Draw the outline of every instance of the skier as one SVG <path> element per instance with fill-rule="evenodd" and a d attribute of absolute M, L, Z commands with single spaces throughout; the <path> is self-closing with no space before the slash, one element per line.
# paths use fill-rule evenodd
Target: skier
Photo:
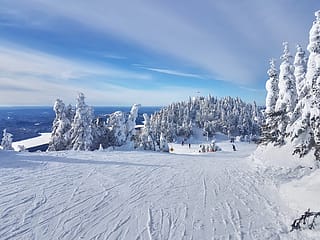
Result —
<path fill-rule="evenodd" d="M 236 151 L 236 148 L 234 144 L 232 144 L 233 151 Z"/>

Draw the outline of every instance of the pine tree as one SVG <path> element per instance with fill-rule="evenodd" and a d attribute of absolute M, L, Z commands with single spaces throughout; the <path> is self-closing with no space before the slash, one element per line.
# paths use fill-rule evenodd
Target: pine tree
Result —
<path fill-rule="evenodd" d="M 94 123 L 92 126 L 92 138 L 93 136 L 92 145 L 92 150 L 100 149 L 101 146 L 104 149 L 109 148 L 107 147 L 111 146 L 111 141 L 109 140 L 113 137 L 110 136 L 111 134 L 109 129 L 107 125 L 103 119 L 98 117 L 94 122 Z"/>
<path fill-rule="evenodd" d="M 306 86 L 305 79 L 306 69 L 307 65 L 307 61 L 305 56 L 305 52 L 300 45 L 297 45 L 296 50 L 296 54 L 294 60 L 294 74 L 296 82 L 296 86 L 297 96 L 298 100 L 302 99 L 305 95 L 306 94 L 305 89 L 305 84 Z"/>
<path fill-rule="evenodd" d="M 270 67 L 267 73 L 269 77 L 269 78 L 266 83 L 266 87 L 267 93 L 266 99 L 265 122 L 262 127 L 262 142 L 266 144 L 270 142 L 274 142 L 276 141 L 278 136 L 277 123 L 277 115 L 275 110 L 275 106 L 278 99 L 279 91 L 278 82 L 279 74 L 277 69 L 276 68 L 274 59 L 270 59 Z"/>
<path fill-rule="evenodd" d="M 275 111 L 275 107 L 278 97 L 279 92 L 278 81 L 279 76 L 278 71 L 275 66 L 275 61 L 276 60 L 272 59 L 270 61 L 270 69 L 267 71 L 269 78 L 266 83 L 267 96 L 266 99 L 266 109 L 265 111 L 267 115 L 273 114 Z M 269 120 L 267 119 L 266 119 L 267 121 Z"/>
<path fill-rule="evenodd" d="M 93 112 L 92 108 L 88 106 L 85 102 L 85 97 L 83 93 L 79 93 L 77 100 L 76 111 L 72 124 L 71 133 L 71 144 L 68 148 L 75 150 L 84 150 L 86 151 L 91 150 L 93 138 L 92 133 Z"/>
<path fill-rule="evenodd" d="M 296 75 L 298 80 L 297 89 L 299 94 L 298 101 L 292 120 L 293 124 L 289 127 L 291 140 L 295 146 L 294 154 L 298 153 L 301 157 L 307 153 L 313 148 L 315 149 L 315 156 L 317 160 L 320 160 L 320 96 L 320 11 L 315 12 L 316 20 L 311 28 L 309 35 L 309 43 L 307 49 L 310 52 L 307 64 L 307 69 L 304 78 L 304 53 L 298 46 L 296 57 Z"/>
<path fill-rule="evenodd" d="M 53 109 L 55 112 L 56 116 L 53 122 L 53 124 L 50 141 L 49 142 L 48 151 L 57 151 L 66 150 L 68 146 L 70 143 L 70 137 L 69 132 L 71 128 L 71 119 L 68 119 L 67 114 L 67 109 L 65 105 L 62 100 L 58 99 L 55 102 Z"/>
<path fill-rule="evenodd" d="M 169 146 L 167 141 L 166 138 L 165 138 L 163 133 L 161 133 L 160 138 L 160 145 L 159 147 L 160 151 L 165 152 L 169 152 Z"/>
<path fill-rule="evenodd" d="M 115 113 L 110 114 L 107 124 L 108 124 L 108 126 L 111 130 L 110 135 L 111 133 L 110 144 L 110 145 L 115 146 L 121 146 L 125 144 L 127 139 L 127 135 L 126 120 L 125 115 L 124 113 L 120 111 L 113 112 Z"/>
<path fill-rule="evenodd" d="M 13 136 L 10 132 L 9 134 L 5 128 L 3 131 L 3 135 L 2 139 L 1 144 L 3 150 L 14 150 L 12 146 L 12 136 Z"/>
<path fill-rule="evenodd" d="M 295 80 L 293 72 L 294 72 L 294 68 L 291 62 L 292 57 L 289 51 L 288 42 L 283 42 L 284 48 L 283 54 L 281 57 L 282 62 L 280 66 L 279 81 L 279 96 L 276 103 L 275 110 L 277 115 L 278 115 L 277 119 L 278 125 L 278 133 L 279 131 L 277 142 L 279 144 L 283 144 L 286 136 L 286 129 L 289 123 L 293 113 L 296 103 L 297 98 Z"/>
<path fill-rule="evenodd" d="M 126 135 L 126 141 L 128 142 L 132 141 L 135 134 L 136 118 L 137 120 L 139 108 L 142 106 L 139 104 L 134 104 L 131 109 L 130 112 L 130 113 L 126 122 L 126 127 L 127 131 Z"/>
<path fill-rule="evenodd" d="M 308 93 L 309 95 L 309 90 L 306 84 L 305 76 L 306 74 L 306 69 L 307 65 L 306 62 L 305 53 L 300 45 L 297 45 L 297 51 L 295 56 L 294 65 L 295 69 L 294 70 L 294 75 L 296 80 L 297 98 L 297 104 L 293 113 L 291 117 L 291 122 L 293 123 L 298 120 L 301 116 L 302 110 L 304 107 L 305 103 L 305 99 L 303 99 Z"/>
<path fill-rule="evenodd" d="M 150 120 L 149 116 L 145 113 L 143 114 L 144 120 L 144 126 L 140 135 L 140 147 L 144 149 L 145 150 L 155 150 L 155 143 L 153 135 L 151 129 Z"/>
<path fill-rule="evenodd" d="M 312 128 L 315 147 L 315 155 L 317 160 L 320 160 L 320 11 L 315 12 L 316 21 L 314 22 L 309 35 L 309 44 L 307 48 L 310 53 L 308 63 L 307 69 L 306 80 L 307 86 L 311 86 L 311 92 L 312 96 L 311 97 L 310 118 L 311 128 Z"/>

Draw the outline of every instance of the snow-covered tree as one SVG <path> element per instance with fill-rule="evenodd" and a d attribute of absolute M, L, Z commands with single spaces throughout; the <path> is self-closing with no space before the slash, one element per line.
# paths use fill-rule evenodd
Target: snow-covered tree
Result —
<path fill-rule="evenodd" d="M 140 141 L 139 139 L 140 145 L 140 147 L 145 150 L 155 150 L 155 143 L 151 129 L 150 123 L 150 119 L 148 115 L 145 113 L 143 114 L 144 120 L 144 126 L 140 135 Z"/>
<path fill-rule="evenodd" d="M 300 46 L 297 47 L 297 51 L 294 62 L 295 68 L 294 73 L 297 83 L 296 89 L 298 102 L 297 103 L 294 112 L 291 116 L 290 122 L 287 131 L 290 137 L 286 140 L 292 141 L 295 146 L 294 153 L 297 153 L 302 156 L 309 152 L 311 148 L 315 150 L 315 156 L 317 160 L 320 160 L 320 10 L 315 13 L 316 18 L 310 31 L 309 36 L 309 43 L 306 49 L 309 51 L 309 55 L 307 63 L 307 69 L 305 66 L 305 54 Z M 276 106 L 276 110 L 289 113 L 293 102 L 293 96 L 282 97 L 286 94 L 282 94 L 281 100 Z M 283 83 L 287 81 L 291 78 L 290 64 L 288 60 L 288 51 L 286 51 L 283 56 L 284 62 L 282 69 L 283 72 L 281 76 Z M 282 93 L 286 91 L 291 94 L 292 93 L 287 87 L 285 91 L 282 88 Z M 280 87 L 289 86 L 284 84 Z M 286 123 L 286 118 L 284 122 Z"/>
<path fill-rule="evenodd" d="M 2 139 L 1 144 L 3 150 L 14 150 L 12 146 L 12 136 L 13 136 L 10 132 L 9 134 L 5 128 L 3 131 L 3 135 Z"/>
<path fill-rule="evenodd" d="M 126 140 L 128 141 L 132 141 L 133 137 L 135 134 L 135 132 L 136 120 L 138 116 L 139 107 L 140 109 L 141 105 L 139 104 L 134 104 L 131 109 L 130 113 L 126 122 L 127 133 Z"/>
<path fill-rule="evenodd" d="M 94 122 L 94 124 L 92 124 L 92 138 L 93 136 L 92 145 L 92 150 L 100 149 L 101 146 L 104 149 L 109 148 L 107 147 L 112 146 L 110 140 L 112 139 L 109 127 L 108 126 L 104 120 L 103 118 L 98 117 Z"/>
<path fill-rule="evenodd" d="M 126 143 L 127 137 L 126 119 L 124 113 L 120 111 L 116 111 L 110 115 L 107 123 L 111 130 L 111 134 L 112 136 L 110 139 L 112 147 L 113 146 L 120 146 Z"/>
<path fill-rule="evenodd" d="M 164 133 L 161 133 L 160 138 L 160 142 L 159 146 L 160 145 L 159 147 L 160 151 L 165 152 L 169 152 L 169 146 L 167 141 L 163 134 Z"/>
<path fill-rule="evenodd" d="M 279 81 L 279 96 L 276 103 L 275 110 L 276 114 L 278 115 L 277 119 L 278 125 L 278 133 L 279 131 L 277 142 L 282 145 L 286 136 L 286 129 L 289 123 L 296 105 L 297 97 L 296 87 L 294 73 L 294 68 L 291 62 L 292 57 L 289 51 L 288 42 L 283 42 L 284 48 L 283 54 L 281 57 L 282 62 L 280 66 Z"/>
<path fill-rule="evenodd" d="M 67 109 L 65 105 L 61 99 L 57 99 L 55 102 L 53 109 L 55 112 L 56 116 L 53 122 L 53 124 L 50 141 L 49 142 L 48 151 L 58 151 L 67 149 L 68 145 L 70 144 L 70 137 L 69 132 L 71 128 L 71 122 L 72 120 L 67 117 L 67 110 L 69 114 L 70 109 Z"/>
<path fill-rule="evenodd" d="M 91 150 L 93 138 L 92 133 L 93 112 L 92 108 L 88 106 L 85 102 L 85 97 L 83 93 L 79 93 L 77 100 L 76 108 L 76 112 L 72 123 L 72 127 L 70 131 L 71 133 L 71 144 L 68 148 L 75 150 Z"/>
<path fill-rule="evenodd" d="M 275 111 L 275 106 L 278 98 L 279 90 L 278 83 L 278 79 L 279 75 L 275 65 L 275 61 L 276 60 L 272 59 L 270 61 L 270 69 L 267 71 L 269 78 L 266 83 L 267 96 L 266 99 L 266 111 L 265 109 L 266 114 L 273 114 Z"/>
<path fill-rule="evenodd" d="M 296 80 L 297 98 L 297 104 L 291 117 L 291 122 L 293 123 L 299 119 L 302 115 L 302 108 L 303 110 L 305 104 L 305 100 L 304 97 L 309 94 L 309 90 L 306 84 L 305 76 L 306 74 L 306 69 L 307 65 L 306 61 L 305 53 L 300 45 L 297 45 L 297 51 L 295 56 L 294 65 L 295 69 L 294 70 L 294 75 Z M 288 130 L 292 132 L 292 128 Z"/>
<path fill-rule="evenodd" d="M 264 143 L 275 142 L 278 136 L 278 130 L 277 119 L 278 117 L 276 113 L 275 108 L 279 93 L 278 81 L 279 75 L 278 71 L 275 65 L 275 60 L 271 58 L 270 63 L 270 67 L 267 73 L 269 77 L 269 78 L 266 82 L 266 86 L 267 94 L 266 99 L 265 122 L 262 127 L 262 142 Z"/>
<path fill-rule="evenodd" d="M 283 46 L 284 44 L 284 49 L 283 54 L 281 57 L 282 62 L 280 66 L 279 81 L 279 96 L 276 103 L 275 110 L 277 112 L 283 112 L 288 114 L 292 113 L 296 104 L 296 99 L 297 99 L 295 79 L 293 72 L 294 72 L 294 68 L 291 62 L 292 57 L 289 51 L 288 43 L 284 41 Z"/>
<path fill-rule="evenodd" d="M 315 12 L 316 21 L 314 22 L 309 34 L 309 43 L 307 48 L 310 53 L 307 67 L 306 80 L 307 86 L 311 86 L 311 92 L 312 96 L 311 100 L 310 115 L 311 129 L 312 127 L 314 141 L 315 145 L 315 155 L 317 160 L 320 160 L 320 11 Z"/>
<path fill-rule="evenodd" d="M 294 74 L 296 82 L 296 86 L 297 96 L 298 100 L 302 99 L 305 95 L 306 94 L 305 89 L 305 85 L 306 85 L 305 81 L 305 77 L 307 64 L 307 60 L 305 56 L 305 52 L 299 44 L 296 49 L 297 49 L 296 54 L 294 60 Z"/>

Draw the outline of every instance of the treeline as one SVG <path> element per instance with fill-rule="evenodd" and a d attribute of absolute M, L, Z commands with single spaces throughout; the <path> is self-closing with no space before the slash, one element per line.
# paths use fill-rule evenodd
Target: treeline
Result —
<path fill-rule="evenodd" d="M 257 103 L 251 104 L 246 103 L 239 98 L 226 97 L 219 99 L 211 96 L 205 97 L 199 97 L 189 98 L 189 100 L 171 104 L 152 115 L 150 121 L 150 130 L 153 134 L 155 138 L 159 138 L 162 133 L 170 143 L 179 137 L 188 138 L 193 135 L 193 128 L 201 128 L 204 136 L 212 137 L 216 132 L 220 132 L 230 136 L 240 136 L 248 138 L 256 138 L 260 133 L 260 123 L 262 119 L 261 109 L 255 104 Z"/>
<path fill-rule="evenodd" d="M 316 18 L 310 30 L 309 37 L 309 43 L 307 47 L 309 54 L 307 57 L 300 44 L 297 46 L 294 59 L 289 50 L 288 43 L 284 42 L 284 50 L 281 59 L 280 69 L 278 70 L 274 60 L 270 60 L 270 68 L 268 71 L 269 78 L 266 83 L 267 94 L 266 103 L 266 120 L 263 126 L 262 137 L 262 141 L 266 144 L 271 143 L 275 145 L 283 145 L 291 141 L 295 147 L 294 154 L 298 154 L 302 157 L 313 148 L 316 159 L 320 161 L 320 10 L 315 13 Z"/>

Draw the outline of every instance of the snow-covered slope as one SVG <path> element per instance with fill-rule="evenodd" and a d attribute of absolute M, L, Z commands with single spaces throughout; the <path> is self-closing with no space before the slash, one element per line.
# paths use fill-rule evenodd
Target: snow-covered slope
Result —
<path fill-rule="evenodd" d="M 276 147 L 271 144 L 265 146 L 261 144 L 250 158 L 256 165 L 258 172 L 273 181 L 279 187 L 279 195 L 283 201 L 290 210 L 287 217 L 291 224 L 293 220 L 299 217 L 310 208 L 311 211 L 316 212 L 320 211 L 320 171 L 317 163 L 314 158 L 313 152 L 311 152 L 302 158 L 300 158 L 296 155 L 292 155 L 294 148 L 294 143 L 288 143 L 281 147 Z M 317 221 L 317 230 L 310 231 L 305 229 L 305 231 L 294 233 L 298 235 L 293 239 L 320 239 L 319 225 L 320 221 Z"/>
<path fill-rule="evenodd" d="M 175 148 L 179 154 L 149 152 L 105 151 L 88 152 L 70 151 L 39 153 L 23 153 L 0 151 L 0 239 L 150 239 L 297 239 L 298 233 L 288 234 L 291 218 L 287 218 L 289 210 L 279 197 L 277 186 L 261 172 L 254 168 L 248 157 L 255 149 L 255 145 L 246 143 L 236 143 L 238 151 L 232 151 L 231 143 L 224 141 L 216 143 L 222 148 L 222 152 L 208 153 L 193 153 L 199 147 L 193 143 L 190 150 L 187 145 L 176 144 Z"/>
<path fill-rule="evenodd" d="M 203 239 L 275 239 L 288 228 L 282 223 L 283 216 L 280 210 L 279 201 L 274 186 L 252 170 L 244 158 L 251 151 L 225 152 L 190 155 L 182 155 L 146 152 L 80 152 L 20 153 L 0 151 L 0 199 L 1 219 L 0 233 L 1 239 Z"/>

